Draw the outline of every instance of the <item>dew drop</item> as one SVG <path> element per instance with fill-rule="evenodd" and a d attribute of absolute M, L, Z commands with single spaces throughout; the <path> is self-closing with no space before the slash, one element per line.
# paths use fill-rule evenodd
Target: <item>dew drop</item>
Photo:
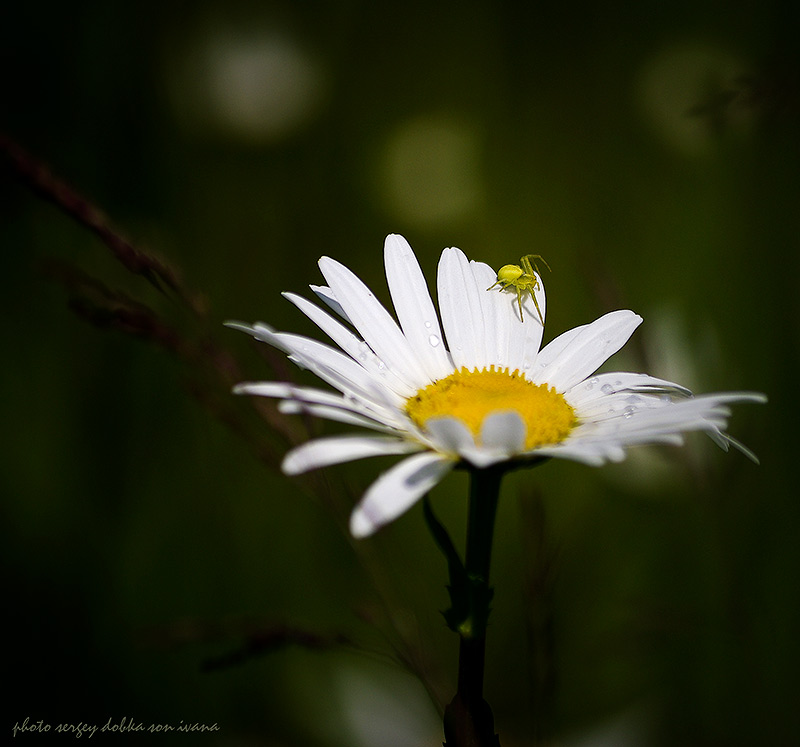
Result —
<path fill-rule="evenodd" d="M 441 342 L 439 337 L 435 335 L 430 335 L 428 339 L 429 344 L 433 347 L 437 347 L 440 343 Z"/>
<path fill-rule="evenodd" d="M 432 322 L 428 321 L 426 321 L 425 320 L 424 325 L 427 329 L 430 329 L 432 326 Z"/>
<path fill-rule="evenodd" d="M 611 384 L 606 383 L 601 387 L 601 391 L 605 394 L 608 395 L 613 393 L 614 389 Z"/>
<path fill-rule="evenodd" d="M 371 350 L 365 342 L 361 341 L 358 344 L 358 358 L 362 363 L 366 363 L 370 358 L 373 355 Z"/>
<path fill-rule="evenodd" d="M 627 407 L 623 410 L 622 415 L 624 418 L 629 419 L 633 416 L 636 411 L 636 407 L 631 405 Z"/>

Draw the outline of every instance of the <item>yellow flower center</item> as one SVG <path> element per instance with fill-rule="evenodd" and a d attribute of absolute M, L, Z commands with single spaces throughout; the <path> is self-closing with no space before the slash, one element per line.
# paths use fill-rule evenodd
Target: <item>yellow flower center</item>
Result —
<path fill-rule="evenodd" d="M 406 401 L 405 410 L 414 423 L 423 428 L 429 419 L 435 417 L 455 417 L 464 423 L 478 440 L 484 418 L 492 413 L 514 411 L 520 416 L 526 427 L 525 449 L 530 450 L 540 446 L 557 443 L 565 439 L 576 423 L 575 412 L 561 394 L 546 385 L 537 385 L 529 381 L 517 370 L 510 372 L 508 368 L 497 370 L 492 366 L 488 369 L 470 371 L 463 368 L 421 389 Z"/>

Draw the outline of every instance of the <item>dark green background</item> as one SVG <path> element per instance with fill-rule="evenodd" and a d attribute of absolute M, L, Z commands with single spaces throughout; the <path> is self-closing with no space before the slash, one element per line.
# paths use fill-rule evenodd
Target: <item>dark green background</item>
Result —
<path fill-rule="evenodd" d="M 47 268 L 57 259 L 146 304 L 195 351 L 210 340 L 236 358 L 245 379 L 277 377 L 249 339 L 220 325 L 225 319 L 262 320 L 295 332 L 313 329 L 278 293 L 321 282 L 315 261 L 325 253 L 355 269 L 387 303 L 382 264 L 382 238 L 391 231 L 408 237 L 432 285 L 440 249 L 452 245 L 496 267 L 533 251 L 549 260 L 547 339 L 614 308 L 633 308 L 646 320 L 612 367 L 647 370 L 703 391 L 749 389 L 767 392 L 769 405 L 737 407 L 729 429 L 762 457 L 760 468 L 697 437 L 683 449 L 643 449 L 621 464 L 598 469 L 558 462 L 506 479 L 498 520 L 486 690 L 504 746 L 533 744 L 537 728 L 565 744 L 782 745 L 800 729 L 798 505 L 790 469 L 796 458 L 798 410 L 791 383 L 798 369 L 798 236 L 800 232 L 800 107 L 797 28 L 791 2 L 569 4 L 560 9 L 521 3 L 250 3 L 249 2 L 19 4 L 3 14 L 1 129 L 103 210 L 124 235 L 179 269 L 187 287 L 203 295 L 206 313 L 200 320 L 123 268 L 96 237 L 32 193 L 5 167 L 0 185 L 2 261 L 2 538 L 6 630 L 4 731 L 21 721 L 70 722 L 219 723 L 212 738 L 156 735 L 144 741 L 242 745 L 402 745 L 440 742 L 436 712 L 416 679 L 388 658 L 402 633 L 446 699 L 453 688 L 457 645 L 444 626 L 446 567 L 425 529 L 419 505 L 355 551 L 341 527 L 353 499 L 392 459 L 331 468 L 321 482 L 288 480 L 273 469 L 286 444 L 207 367 L 211 354 L 188 361 L 118 330 L 93 328 L 68 310 L 83 293 L 54 280 Z M 358 645 L 313 650 L 293 644 L 207 673 L 202 665 L 238 651 L 258 631 L 290 630 L 346 636 Z M 461 540 L 467 479 L 456 473 L 433 491 L 433 507 Z M 554 685 L 541 671 L 548 660 L 558 669 Z M 57 736 L 26 734 L 29 744 Z M 378 603 L 375 578 L 389 603 Z"/>

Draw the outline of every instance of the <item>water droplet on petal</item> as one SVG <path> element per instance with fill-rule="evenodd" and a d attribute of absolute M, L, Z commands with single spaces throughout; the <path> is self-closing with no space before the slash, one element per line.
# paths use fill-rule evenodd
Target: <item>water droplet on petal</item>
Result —
<path fill-rule="evenodd" d="M 601 387 L 601 391 L 605 394 L 608 395 L 612 393 L 613 393 L 614 389 L 611 384 L 606 383 Z"/>
<path fill-rule="evenodd" d="M 428 339 L 429 344 L 433 347 L 437 347 L 440 343 L 441 342 L 439 337 L 435 335 L 430 335 Z"/>
<path fill-rule="evenodd" d="M 622 415 L 624 418 L 629 419 L 635 414 L 636 410 L 635 406 L 632 405 L 627 407 L 623 410 Z"/>
<path fill-rule="evenodd" d="M 429 321 L 425 321 L 424 323 L 425 327 L 429 329 L 432 327 L 432 323 Z"/>

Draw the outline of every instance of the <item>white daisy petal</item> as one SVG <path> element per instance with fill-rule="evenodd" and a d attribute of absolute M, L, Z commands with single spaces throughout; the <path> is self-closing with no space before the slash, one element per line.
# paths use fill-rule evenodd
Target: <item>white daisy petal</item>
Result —
<path fill-rule="evenodd" d="M 374 456 L 406 454 L 423 448 L 401 439 L 375 436 L 345 435 L 319 438 L 309 441 L 290 451 L 283 460 L 282 468 L 285 473 L 291 475 L 300 474 L 314 469 Z"/>
<path fill-rule="evenodd" d="M 521 357 L 509 366 L 512 370 L 517 369 L 528 376 L 533 369 L 533 364 L 537 357 L 540 349 L 544 328 L 530 294 L 527 294 L 523 301 L 524 322 L 519 322 L 518 318 L 514 316 L 514 324 L 519 323 L 522 329 L 522 342 L 515 345 L 514 353 L 518 353 Z M 546 298 L 544 284 L 538 273 L 539 288 L 534 292 L 542 315 L 542 319 L 546 319 Z"/>
<path fill-rule="evenodd" d="M 243 382 L 233 387 L 233 393 L 284 399 L 296 399 L 305 402 L 338 406 L 347 402 L 341 395 L 308 387 L 299 387 L 291 384 L 280 382 Z"/>
<path fill-rule="evenodd" d="M 385 408 L 379 408 L 356 399 L 307 387 L 302 387 L 276 382 L 261 382 L 257 383 L 243 383 L 234 387 L 233 393 L 276 398 L 283 400 L 278 406 L 279 411 L 285 414 L 296 414 L 305 413 L 332 420 L 388 432 L 396 432 L 399 426 L 402 430 L 406 422 L 395 411 Z"/>
<path fill-rule="evenodd" d="M 482 445 L 476 445 L 473 435 L 464 423 L 456 417 L 433 417 L 425 423 L 425 432 L 420 434 L 420 439 L 430 444 L 431 448 L 454 459 L 464 460 L 479 468 L 484 468 L 508 458 L 507 452 L 495 448 L 489 449 Z"/>
<path fill-rule="evenodd" d="M 351 358 L 325 344 L 302 336 L 276 332 L 272 336 L 272 344 L 286 351 L 295 362 L 311 371 L 344 393 L 353 395 L 381 406 L 395 406 L 401 400 L 396 393 L 379 383 Z"/>
<path fill-rule="evenodd" d="M 426 282 L 412 249 L 404 238 L 395 234 L 387 236 L 384 253 L 387 281 L 394 307 L 405 337 L 418 355 L 427 375 L 431 381 L 445 376 L 453 371 L 453 365 L 445 346 L 436 311 L 433 305 Z"/>
<path fill-rule="evenodd" d="M 488 363 L 498 363 L 502 367 L 507 367 L 512 372 L 516 370 L 528 375 L 539 350 L 544 328 L 530 292 L 522 293 L 523 316 L 520 320 L 517 296 L 514 288 L 502 289 L 496 287 L 480 296 L 486 320 L 486 351 L 497 353 L 495 357 L 490 359 Z M 471 262 L 479 287 L 491 287 L 498 275 L 484 263 Z M 544 320 L 546 308 L 544 285 L 537 272 L 538 287 L 534 294 Z"/>
<path fill-rule="evenodd" d="M 387 433 L 395 433 L 399 431 L 397 425 L 387 421 L 388 419 L 382 418 L 378 419 L 368 414 L 362 414 L 356 411 L 331 406 L 310 404 L 295 400 L 284 400 L 279 403 L 278 408 L 281 413 L 294 415 L 306 414 L 325 419 L 346 424 L 353 425 Z"/>
<path fill-rule="evenodd" d="M 588 325 L 581 325 L 563 333 L 552 340 L 540 350 L 536 358 L 535 372 L 538 372 L 550 365 L 555 358 L 563 352 L 572 342 Z"/>
<path fill-rule="evenodd" d="M 699 430 L 707 432 L 717 441 L 719 429 L 725 428 L 730 412 L 725 403 L 736 401 L 764 402 L 763 396 L 752 393 L 730 393 L 683 399 L 677 402 L 654 400 L 660 404 L 654 405 L 651 397 L 642 397 L 639 403 L 632 405 L 618 417 L 603 419 L 589 415 L 590 421 L 577 427 L 570 438 L 576 443 L 613 439 L 626 444 L 647 443 L 669 440 L 680 433 Z"/>
<path fill-rule="evenodd" d="M 351 321 L 365 341 L 381 360 L 401 379 L 416 389 L 430 382 L 416 354 L 395 321 L 373 294 L 355 274 L 339 263 L 329 257 L 322 257 L 319 261 L 319 266 L 329 285 Z"/>
<path fill-rule="evenodd" d="M 614 372 L 601 374 L 579 383 L 565 392 L 565 396 L 574 407 L 623 391 L 649 393 L 662 393 L 685 397 L 692 396 L 692 391 L 676 383 L 639 373 Z"/>
<path fill-rule="evenodd" d="M 346 353 L 374 377 L 385 382 L 387 386 L 405 398 L 415 393 L 416 389 L 397 377 L 394 373 L 373 351 L 364 341 L 360 339 L 344 326 L 320 308 L 299 295 L 291 293 L 281 294 L 293 303 L 340 347 Z"/>
<path fill-rule="evenodd" d="M 505 412 L 497 412 L 486 417 L 482 423 L 480 438 L 481 443 L 486 449 L 495 450 L 507 456 L 518 454 L 523 450 L 526 434 L 526 426 L 519 414 L 513 410 Z"/>
<path fill-rule="evenodd" d="M 608 461 L 612 461 L 609 456 L 608 448 L 603 444 L 575 441 L 539 448 L 534 451 L 530 455 L 570 459 L 591 466 L 601 466 Z"/>
<path fill-rule="evenodd" d="M 440 259 L 438 271 L 438 297 L 442 323 L 455 369 L 483 367 L 487 358 L 484 346 L 484 322 L 479 293 L 485 290 L 478 287 L 467 257 L 458 248 L 448 248 L 443 251 Z"/>
<path fill-rule="evenodd" d="M 309 285 L 309 288 L 330 308 L 339 316 L 349 323 L 351 323 L 347 315 L 341 305 L 336 299 L 332 290 L 328 286 Z"/>
<path fill-rule="evenodd" d="M 637 410 L 650 409 L 672 406 L 673 402 L 669 397 L 646 395 L 623 391 L 580 403 L 579 405 L 572 403 L 582 421 L 589 421 L 597 423 L 616 418 L 630 418 Z"/>
<path fill-rule="evenodd" d="M 738 450 L 757 465 L 760 464 L 760 460 L 755 453 L 743 444 L 726 433 L 719 431 L 709 431 L 708 434 L 716 444 L 726 452 L 729 450 L 729 446 L 732 446 Z"/>
<path fill-rule="evenodd" d="M 377 386 L 363 370 L 351 359 L 330 347 L 310 338 L 276 332 L 269 326 L 259 322 L 249 325 L 238 322 L 227 322 L 225 326 L 245 332 L 286 352 L 289 358 L 299 366 L 312 371 L 324 380 L 342 392 L 361 396 L 365 399 L 383 405 L 390 401 L 389 392 L 384 388 Z"/>
<path fill-rule="evenodd" d="M 464 423 L 457 418 L 449 417 L 436 417 L 428 420 L 425 425 L 426 432 L 439 451 L 453 455 L 460 455 L 475 449 L 475 442 L 471 433 Z"/>
<path fill-rule="evenodd" d="M 508 298 L 496 289 L 491 291 L 487 290 L 496 280 L 496 273 L 486 263 L 471 261 L 470 266 L 478 292 L 478 298 L 484 323 L 483 329 L 485 336 L 482 347 L 485 352 L 485 357 L 479 365 L 484 366 L 494 365 L 499 368 L 511 367 L 510 353 L 517 345 L 517 331 L 513 322 L 519 323 L 519 318 L 509 313 Z"/>
<path fill-rule="evenodd" d="M 632 311 L 622 310 L 609 313 L 583 328 L 546 367 L 537 369 L 533 377 L 536 383 L 546 382 L 560 392 L 566 391 L 593 372 L 625 344 L 642 319 Z"/>
<path fill-rule="evenodd" d="M 350 524 L 351 533 L 357 538 L 368 536 L 407 510 L 426 493 L 431 490 L 456 464 L 451 458 L 432 452 L 426 452 L 409 457 L 379 477 L 368 489 L 360 502 L 351 515 Z"/>

